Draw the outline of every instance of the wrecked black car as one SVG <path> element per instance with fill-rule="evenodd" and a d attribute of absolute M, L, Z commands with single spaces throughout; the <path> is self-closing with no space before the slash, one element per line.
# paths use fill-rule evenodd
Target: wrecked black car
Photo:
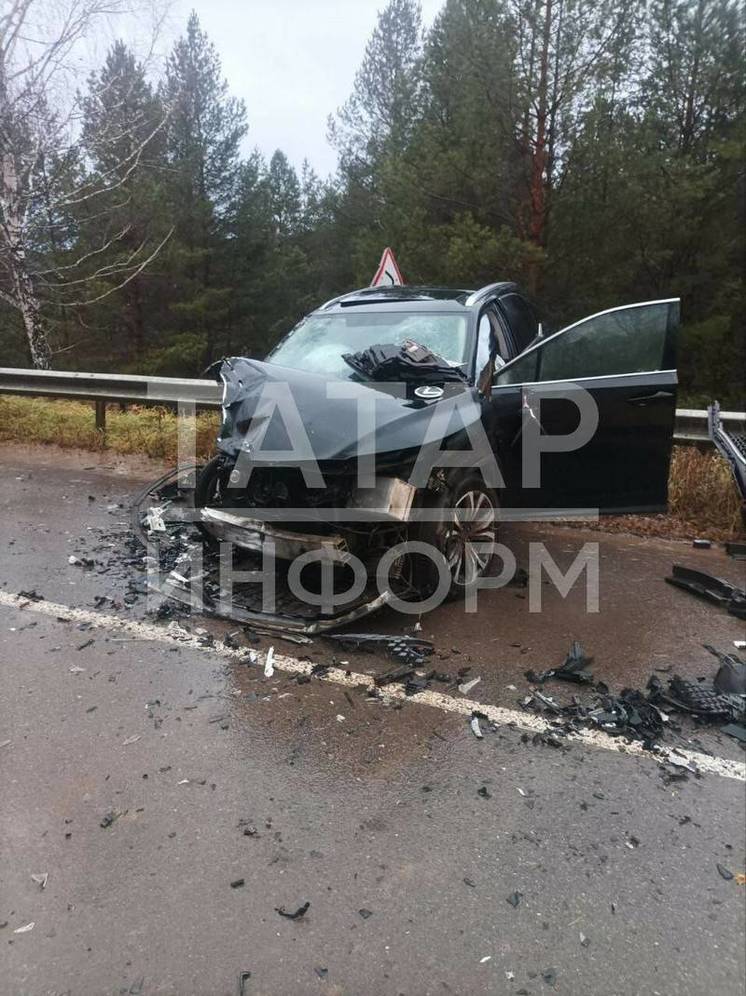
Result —
<path fill-rule="evenodd" d="M 224 387 L 218 453 L 199 473 L 195 496 L 205 536 L 257 553 L 269 545 L 280 560 L 328 558 L 340 567 L 356 556 L 371 577 L 384 565 L 386 576 L 418 591 L 453 595 L 470 587 L 489 571 L 498 520 L 549 511 L 648 512 L 665 510 L 676 401 L 675 345 L 679 308 L 676 298 L 609 309 L 545 336 L 529 302 L 513 283 L 501 282 L 473 291 L 426 287 L 367 288 L 331 300 L 299 323 L 263 361 L 238 357 L 224 359 L 210 370 Z M 428 546 L 419 546 L 398 557 L 394 552 L 403 540 Z"/>

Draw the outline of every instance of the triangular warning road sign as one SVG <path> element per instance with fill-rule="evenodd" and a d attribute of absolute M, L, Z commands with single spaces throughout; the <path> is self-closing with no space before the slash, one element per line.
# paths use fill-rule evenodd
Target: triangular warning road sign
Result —
<path fill-rule="evenodd" d="M 392 286 L 403 285 L 405 282 L 397 263 L 392 249 L 387 247 L 384 251 L 376 273 L 371 283 L 370 287 L 383 286 Z"/>

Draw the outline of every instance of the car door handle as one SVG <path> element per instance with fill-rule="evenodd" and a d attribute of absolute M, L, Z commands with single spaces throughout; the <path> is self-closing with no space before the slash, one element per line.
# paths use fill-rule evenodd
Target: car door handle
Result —
<path fill-rule="evenodd" d="M 673 392 L 663 391 L 658 391 L 653 394 L 628 398 L 626 403 L 638 406 L 646 406 L 650 404 L 660 404 L 674 397 Z"/>

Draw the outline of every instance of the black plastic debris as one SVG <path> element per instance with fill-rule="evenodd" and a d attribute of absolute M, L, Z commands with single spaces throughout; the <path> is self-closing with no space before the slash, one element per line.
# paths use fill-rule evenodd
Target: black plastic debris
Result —
<path fill-rule="evenodd" d="M 477 794 L 481 797 L 485 799 L 489 799 L 492 797 L 489 791 L 486 786 L 483 786 L 478 789 Z"/>
<path fill-rule="evenodd" d="M 233 889 L 237 889 L 243 887 L 245 884 L 245 880 L 242 878 L 235 880 L 230 883 L 230 887 Z"/>
<path fill-rule="evenodd" d="M 361 918 L 365 920 L 369 918 L 369 917 L 373 915 L 372 911 L 366 908 L 362 908 L 358 911 Z"/>
<path fill-rule="evenodd" d="M 605 692 L 596 695 L 589 704 L 580 703 L 575 696 L 570 704 L 561 706 L 537 689 L 521 701 L 523 706 L 543 714 L 548 713 L 554 725 L 553 729 L 537 735 L 533 742 L 555 747 L 562 746 L 561 736 L 585 728 L 598 728 L 611 735 L 626 736 L 642 742 L 645 747 L 651 748 L 662 734 L 664 727 L 664 717 L 657 705 L 637 689 L 624 689 L 618 696 Z M 652 679 L 660 685 L 660 679 Z"/>
<path fill-rule="evenodd" d="M 722 694 L 746 695 L 746 662 L 736 655 L 724 653 L 705 643 L 704 648 L 719 660 L 721 665 L 714 679 L 713 684 L 716 691 Z"/>
<path fill-rule="evenodd" d="M 100 822 L 100 828 L 108 828 L 120 817 L 121 813 L 115 810 L 109 810 L 103 817 Z"/>
<path fill-rule="evenodd" d="M 720 728 L 720 732 L 737 740 L 746 746 L 746 725 L 742 723 L 730 723 Z"/>
<path fill-rule="evenodd" d="M 19 598 L 23 598 L 33 602 L 38 602 L 44 600 L 44 596 L 40 595 L 35 589 L 28 591 L 22 590 L 18 592 Z"/>
<path fill-rule="evenodd" d="M 513 908 L 517 908 L 519 906 L 520 902 L 523 897 L 523 893 L 516 891 L 506 898 L 506 900 Z"/>
<path fill-rule="evenodd" d="M 433 642 L 421 638 L 406 635 L 398 636 L 393 636 L 386 634 L 364 633 L 345 633 L 330 635 L 328 638 L 341 644 L 346 651 L 373 650 L 383 650 L 402 665 L 409 665 L 414 668 L 422 666 L 426 657 L 430 656 L 434 650 Z"/>
<path fill-rule="evenodd" d="M 430 672 L 420 675 L 414 674 L 405 682 L 405 695 L 412 696 L 424 691 L 428 688 L 434 674 L 434 672 Z"/>
<path fill-rule="evenodd" d="M 594 658 L 586 656 L 581 645 L 578 641 L 573 641 L 563 664 L 559 667 L 538 673 L 531 670 L 525 672 L 526 678 L 533 684 L 542 684 L 551 678 L 554 678 L 576 684 L 591 684 L 593 680 L 593 675 L 588 669 Z"/>
<path fill-rule="evenodd" d="M 667 583 L 683 589 L 708 601 L 726 608 L 730 614 L 742 619 L 746 619 L 746 591 L 722 579 L 701 571 L 675 564 L 672 569 L 672 575 L 666 578 Z"/>
<path fill-rule="evenodd" d="M 414 674 L 415 670 L 413 665 L 404 664 L 394 668 L 374 678 L 375 686 L 382 687 L 391 683 L 399 683 L 404 681 Z"/>
<path fill-rule="evenodd" d="M 541 745 L 541 744 L 555 748 L 560 748 L 564 746 L 560 737 L 557 733 L 550 731 L 544 731 L 542 732 L 538 732 L 533 736 L 532 741 L 533 745 Z"/>
<path fill-rule="evenodd" d="M 303 918 L 310 907 L 310 901 L 308 901 L 294 911 L 290 912 L 286 911 L 284 907 L 276 908 L 275 911 L 282 917 L 293 920 L 297 920 Z"/>
<path fill-rule="evenodd" d="M 726 868 L 721 864 L 717 863 L 716 867 L 718 872 L 722 878 L 728 881 L 732 880 L 734 878 L 734 874 L 730 870 Z"/>
<path fill-rule="evenodd" d="M 246 985 L 249 981 L 251 977 L 251 971 L 243 971 L 239 974 L 238 987 L 238 996 L 248 996 L 248 992 Z"/>
<path fill-rule="evenodd" d="M 328 974 L 328 968 L 324 967 L 315 967 L 314 971 L 319 978 L 323 980 L 327 978 Z"/>
<path fill-rule="evenodd" d="M 732 716 L 735 704 L 730 697 L 718 693 L 704 685 L 684 679 L 677 675 L 670 680 L 668 691 L 658 691 L 657 696 L 663 701 L 675 707 L 702 717 L 716 718 L 726 716 Z"/>

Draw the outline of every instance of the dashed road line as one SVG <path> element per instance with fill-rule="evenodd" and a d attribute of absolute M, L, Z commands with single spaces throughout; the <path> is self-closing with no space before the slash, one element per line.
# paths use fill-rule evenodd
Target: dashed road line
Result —
<path fill-rule="evenodd" d="M 252 650 L 231 648 L 218 640 L 209 646 L 174 622 L 165 626 L 130 620 L 85 609 L 71 607 L 45 600 L 35 601 L 13 593 L 0 591 L 0 605 L 32 612 L 56 619 L 84 623 L 96 628 L 115 631 L 137 640 L 159 642 L 246 663 Z M 476 710 L 499 727 L 505 726 L 529 733 L 544 733 L 553 730 L 551 723 L 541 717 L 508 708 L 428 690 L 407 697 L 403 685 L 392 684 L 387 686 L 385 692 L 388 697 L 438 709 L 444 712 L 469 716 Z M 665 763 L 672 753 L 667 747 L 657 752 L 647 751 L 637 742 L 610 736 L 601 731 L 587 730 L 567 735 L 568 740 L 587 747 L 646 758 L 659 763 Z M 746 763 L 683 749 L 677 749 L 674 755 L 679 761 L 685 760 L 701 772 L 746 782 Z M 321 680 L 342 686 L 375 688 L 374 678 L 366 674 L 330 667 Z M 313 664 L 274 652 L 273 669 L 290 674 L 310 674 Z"/>

